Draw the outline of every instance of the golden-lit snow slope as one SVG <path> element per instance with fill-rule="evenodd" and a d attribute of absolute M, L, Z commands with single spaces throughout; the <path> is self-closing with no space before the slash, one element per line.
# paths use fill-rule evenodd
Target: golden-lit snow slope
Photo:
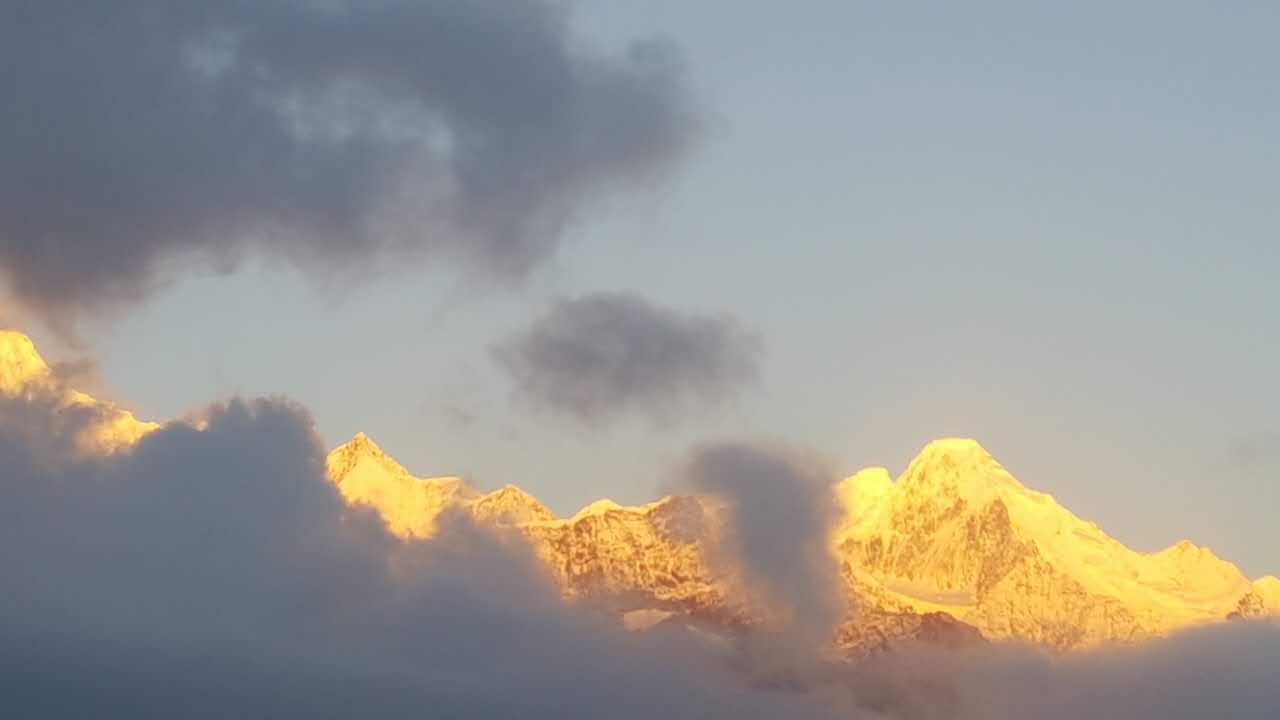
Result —
<path fill-rule="evenodd" d="M 713 577 L 705 561 L 705 543 L 716 536 L 715 520 L 698 498 L 671 497 L 641 506 L 624 506 L 609 500 L 597 500 L 568 518 L 561 519 L 527 493 L 511 484 L 487 494 L 480 494 L 455 477 L 415 478 L 363 434 L 359 434 L 330 453 L 327 463 L 330 477 L 348 502 L 368 504 L 378 510 L 393 533 L 404 538 L 429 538 L 435 531 L 439 514 L 450 508 L 467 513 L 480 522 L 518 529 L 529 541 L 568 597 L 626 599 L 636 607 L 656 606 L 718 614 L 728 612 L 725 587 Z"/>
<path fill-rule="evenodd" d="M 1236 566 L 1185 540 L 1156 553 L 1136 553 L 1057 503 L 1051 496 L 1024 487 L 972 439 L 943 439 L 929 443 L 894 483 L 883 468 L 867 469 L 837 485 L 837 494 L 846 512 L 833 540 L 841 556 L 849 560 L 860 579 L 889 599 L 919 612 L 940 611 L 977 627 L 989 638 L 1021 638 L 1063 647 L 1085 646 L 1111 640 L 1140 639 L 1190 625 L 1225 619 L 1253 592 L 1266 610 L 1280 609 L 1273 592 L 1275 577 L 1251 583 Z"/>
<path fill-rule="evenodd" d="M 1184 540 L 1158 553 L 1136 553 L 1059 505 L 1051 496 L 1025 488 L 973 440 L 945 439 L 929 443 L 896 482 L 881 468 L 868 469 L 835 485 L 835 497 L 844 510 L 831 538 L 854 610 L 841 634 L 858 637 L 858 623 L 884 623 L 887 628 L 915 627 L 910 617 L 939 612 L 977 628 L 988 639 L 1026 639 L 1063 649 L 1158 636 L 1178 628 L 1239 615 L 1265 615 L 1280 611 L 1280 582 L 1271 576 L 1251 583 L 1234 565 Z M 455 478 L 416 479 L 360 434 L 329 456 L 330 476 L 350 501 L 370 503 L 382 513 L 392 531 L 403 536 L 429 536 L 438 513 L 453 504 L 484 521 L 518 527 L 527 535 L 569 595 L 638 597 L 651 604 L 742 619 L 743 606 L 729 607 L 729 581 L 712 575 L 705 553 L 720 521 L 715 504 L 696 498 L 671 497 L 644 506 L 625 507 L 604 499 L 591 504 L 568 519 L 558 519 L 528 494 L 512 486 L 482 496 Z"/>
<path fill-rule="evenodd" d="M 477 495 L 458 477 L 419 478 L 412 475 L 364 434 L 359 432 L 352 440 L 332 451 L 326 459 L 326 468 L 330 479 L 336 483 L 340 492 L 349 503 L 364 503 L 376 508 L 391 532 L 402 537 L 429 537 L 434 534 L 436 517 L 449 506 L 472 499 Z"/>
<path fill-rule="evenodd" d="M 884 468 L 869 468 L 835 485 L 835 498 L 844 510 L 831 538 L 853 611 L 836 633 L 850 644 L 871 643 L 920 628 L 945 628 L 938 618 L 946 616 L 975 627 L 987 638 L 1030 640 L 1063 649 L 1158 636 L 1178 628 L 1235 617 L 1280 616 L 1280 580 L 1270 575 L 1251 582 L 1232 564 L 1185 540 L 1154 554 L 1135 552 L 1061 506 L 1051 496 L 1026 488 L 973 440 L 945 439 L 929 443 L 895 481 Z M 442 511 L 455 507 L 482 522 L 520 529 L 569 597 L 615 598 L 625 609 L 694 612 L 738 622 L 751 621 L 736 579 L 715 575 L 707 558 L 722 523 L 720 505 L 704 498 L 672 497 L 632 508 L 601 499 L 563 520 L 515 485 L 482 495 L 457 477 L 415 478 L 362 433 L 327 456 L 327 473 L 347 502 L 373 505 L 395 535 L 429 538 Z M 17 411 L 0 419 L 20 433 L 63 432 L 83 454 L 109 454 L 126 449 L 160 425 L 137 420 L 129 411 L 69 387 L 41 357 L 28 337 L 15 331 L 0 331 L 0 400 L 52 409 L 38 415 L 52 427 L 27 425 L 33 417 Z"/>
<path fill-rule="evenodd" d="M 128 411 L 68 387 L 51 369 L 38 352 L 29 337 L 17 331 L 0 330 L 0 398 L 39 404 L 52 410 L 54 418 L 64 421 L 75 433 L 75 445 L 79 451 L 91 454 L 108 454 L 130 447 L 143 436 L 160 427 L 157 423 L 139 421 Z"/>

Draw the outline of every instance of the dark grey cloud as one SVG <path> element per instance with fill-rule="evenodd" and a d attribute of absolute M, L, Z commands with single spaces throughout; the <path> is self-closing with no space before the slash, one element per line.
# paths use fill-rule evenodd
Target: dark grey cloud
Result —
<path fill-rule="evenodd" d="M 493 352 L 501 367 L 512 377 L 521 396 L 540 407 L 593 423 L 636 412 L 666 421 L 698 405 L 720 402 L 757 377 L 762 347 L 760 339 L 729 317 L 683 313 L 654 305 L 636 294 L 600 292 L 558 301 L 524 333 L 496 347 Z"/>
<path fill-rule="evenodd" d="M 17 299 L 56 320 L 138 299 L 192 261 L 230 268 L 248 250 L 280 255 L 310 269 L 341 269 L 387 252 L 447 256 L 493 272 L 517 276 L 553 252 L 564 225 L 601 193 L 658 178 L 685 150 L 698 127 L 679 53 L 660 41 L 639 41 L 620 55 L 593 52 L 572 31 L 567 4 L 545 0 L 514 3 L 458 0 L 222 0 L 123 0 L 104 5 L 62 0 L 19 0 L 0 9 L 0 156 L 0 264 Z"/>
<path fill-rule="evenodd" d="M 839 568 L 827 544 L 837 513 L 831 485 L 834 477 L 815 457 L 790 448 L 742 443 L 721 443 L 696 448 L 687 462 L 683 480 L 696 492 L 720 498 L 727 503 L 728 520 L 722 545 L 726 560 L 741 569 L 749 588 L 766 593 L 765 601 L 792 617 L 785 630 L 818 644 L 829 642 L 833 629 L 845 611 L 839 579 Z"/>
<path fill-rule="evenodd" d="M 818 702 L 747 689 L 679 636 L 630 636 L 590 613 L 567 609 L 522 542 L 483 531 L 457 516 L 444 520 L 440 537 L 429 542 L 400 542 L 387 534 L 372 511 L 347 507 L 323 476 L 323 451 L 305 412 L 283 401 L 235 401 L 209 410 L 203 431 L 177 423 L 144 438 L 132 453 L 88 459 L 64 450 L 65 442 L 31 443 L 8 422 L 0 428 L 0 579 L 0 669 L 8 679 L 0 696 L 0 714 L 9 717 L 415 717 L 472 718 L 829 717 Z M 70 431 L 47 421 L 43 431 L 55 436 Z M 34 404 L 25 419 L 34 419 L 44 409 Z"/>
<path fill-rule="evenodd" d="M 1260 431 L 1239 437 L 1232 441 L 1228 448 L 1228 458 L 1235 466 L 1243 468 L 1252 468 L 1276 464 L 1280 464 L 1280 432 Z"/>
<path fill-rule="evenodd" d="M 1029 648 L 994 645 L 946 651 L 921 646 L 883 655 L 842 677 L 861 708 L 904 720 L 1021 720 L 1028 718 L 1071 720 L 1082 717 L 1178 720 L 1223 717 L 1259 720 L 1280 716 L 1280 692 L 1277 688 L 1275 670 L 1280 659 L 1280 624 L 1261 622 L 1241 622 L 1191 631 L 1130 647 L 1114 647 L 1053 657 Z"/>

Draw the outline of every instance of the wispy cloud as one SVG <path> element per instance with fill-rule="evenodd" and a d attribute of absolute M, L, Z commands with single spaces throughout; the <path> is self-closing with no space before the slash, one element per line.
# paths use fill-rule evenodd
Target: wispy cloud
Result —
<path fill-rule="evenodd" d="M 808 635 L 807 639 L 825 643 L 845 611 L 839 581 L 839 567 L 827 544 L 836 516 L 831 474 L 814 457 L 787 447 L 727 442 L 698 447 L 689 455 L 684 472 L 684 482 L 696 493 L 717 497 L 727 503 L 728 522 L 723 543 L 727 561 L 740 567 L 749 588 L 764 594 L 764 601 L 789 616 L 788 632 Z"/>

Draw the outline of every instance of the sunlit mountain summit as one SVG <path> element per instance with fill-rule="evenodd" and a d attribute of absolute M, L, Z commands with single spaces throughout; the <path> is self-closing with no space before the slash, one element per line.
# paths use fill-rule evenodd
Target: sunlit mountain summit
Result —
<path fill-rule="evenodd" d="M 839 561 L 850 612 L 837 630 L 838 642 L 852 650 L 867 650 L 906 636 L 961 642 L 980 636 L 993 641 L 1025 640 L 1063 650 L 1156 637 L 1184 627 L 1280 612 L 1280 581 L 1271 575 L 1252 582 L 1234 565 L 1185 540 L 1156 553 L 1134 552 L 1044 494 L 1025 487 L 974 440 L 950 438 L 928 443 L 895 482 L 885 468 L 867 468 L 834 487 L 841 514 L 831 536 L 831 547 Z M 403 537 L 429 536 L 436 516 L 451 505 L 470 511 L 478 520 L 519 528 L 528 538 L 568 596 L 613 600 L 618 612 L 662 619 L 681 616 L 740 625 L 751 624 L 753 608 L 732 590 L 735 579 L 713 571 L 706 558 L 723 520 L 718 504 L 706 498 L 674 496 L 631 508 L 604 499 L 560 520 L 532 496 L 511 486 L 483 496 L 455 478 L 415 478 L 361 434 L 329 455 L 330 477 L 349 501 L 367 503 L 379 510 L 392 530 Z"/>
<path fill-rule="evenodd" d="M 484 495 L 454 477 L 414 477 L 362 432 L 330 453 L 327 462 L 329 477 L 347 501 L 374 506 L 394 534 L 406 538 L 428 538 L 434 534 L 438 517 L 448 508 L 462 510 L 480 522 L 518 529 L 528 538 L 568 597 L 616 600 L 620 609 L 669 609 L 720 617 L 731 611 L 722 585 L 712 576 L 705 562 L 706 542 L 715 537 L 714 516 L 697 497 L 670 497 L 641 506 L 623 506 L 606 499 L 593 502 L 568 518 L 558 518 L 531 495 L 511 484 Z"/>
<path fill-rule="evenodd" d="M 1137 553 L 1060 505 L 1052 496 L 1025 487 L 973 439 L 945 438 L 928 443 L 895 480 L 886 468 L 868 468 L 832 486 L 838 519 L 829 530 L 829 547 L 838 568 L 848 611 L 833 631 L 837 645 L 857 655 L 908 637 L 944 643 L 1026 641 L 1061 650 L 1143 641 L 1185 628 L 1242 618 L 1280 617 L 1280 580 L 1272 575 L 1251 581 L 1235 565 L 1185 539 L 1159 552 Z M 753 599 L 752 588 L 717 551 L 728 521 L 725 502 L 709 496 L 669 496 L 644 505 L 625 506 L 603 498 L 562 519 L 523 489 L 510 484 L 485 494 L 457 476 L 416 477 L 362 432 L 327 455 L 327 478 L 349 505 L 374 508 L 392 534 L 405 539 L 433 537 L 444 512 L 453 511 L 525 539 L 569 602 L 584 601 L 617 614 L 631 630 L 670 622 L 733 630 L 764 622 L 767 609 Z M 0 331 L 0 401 L 15 407 L 0 420 L 34 441 L 41 435 L 72 438 L 76 454 L 109 455 L 127 451 L 161 425 L 139 420 L 129 411 L 71 388 L 42 358 L 29 338 L 16 331 Z M 21 407 L 34 405 L 53 412 L 23 413 Z"/>
<path fill-rule="evenodd" d="M 974 440 L 946 439 L 929 443 L 894 483 L 882 468 L 863 470 L 836 488 L 847 513 L 833 540 L 840 555 L 848 564 L 857 594 L 879 607 L 914 612 L 942 612 L 978 628 L 987 638 L 1029 640 L 1061 648 L 1088 646 L 1107 641 L 1131 641 L 1164 634 L 1175 629 L 1280 608 L 1274 576 L 1251 583 L 1236 566 L 1185 540 L 1156 553 L 1138 553 L 1115 541 L 1093 523 L 1078 518 L 1050 496 L 1024 487 Z"/>
<path fill-rule="evenodd" d="M 77 451 L 92 454 L 100 453 L 109 454 L 131 446 L 141 438 L 159 427 L 157 423 L 140 421 L 130 412 L 109 402 L 101 401 L 70 387 L 53 372 L 27 335 L 13 330 L 0 330 L 0 401 L 19 401 L 51 410 L 49 417 L 71 430 Z M 21 428 L 27 434 L 39 432 L 40 428 L 28 426 Z M 26 422 L 26 416 L 18 416 L 17 423 Z"/>

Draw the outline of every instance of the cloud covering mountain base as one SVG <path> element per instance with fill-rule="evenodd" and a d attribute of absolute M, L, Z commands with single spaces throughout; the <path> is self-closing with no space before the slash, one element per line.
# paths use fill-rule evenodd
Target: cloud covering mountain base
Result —
<path fill-rule="evenodd" d="M 7 680 L 0 711 L 10 717 L 131 717 L 179 714 L 189 717 L 647 717 L 836 718 L 1206 717 L 1269 718 L 1280 712 L 1274 669 L 1280 661 L 1280 630 L 1266 623 L 1230 624 L 1136 647 L 1051 657 L 1027 648 L 996 646 L 953 651 L 908 645 L 855 664 L 774 644 L 769 634 L 748 634 L 712 643 L 676 627 L 628 635 L 586 603 L 565 605 L 522 540 L 445 513 L 432 540 L 402 540 L 389 534 L 373 511 L 345 503 L 325 476 L 324 452 L 305 410 L 283 399 L 237 400 L 211 407 L 196 421 L 170 423 L 147 433 L 127 450 L 88 453 L 72 440 L 99 417 L 92 413 L 65 414 L 33 393 L 6 394 L 0 431 L 0 668 Z M 771 517 L 751 503 L 808 476 L 789 458 L 764 449 L 721 448 L 700 461 L 709 483 L 731 495 L 737 486 L 723 473 L 739 465 L 777 478 L 755 478 L 742 493 L 744 540 L 766 536 Z M 823 515 L 800 508 L 782 518 L 787 532 Z M 776 575 L 767 553 L 752 571 Z M 33 443 L 30 429 L 38 427 L 45 440 Z M 793 575 L 769 578 L 785 587 Z"/>

